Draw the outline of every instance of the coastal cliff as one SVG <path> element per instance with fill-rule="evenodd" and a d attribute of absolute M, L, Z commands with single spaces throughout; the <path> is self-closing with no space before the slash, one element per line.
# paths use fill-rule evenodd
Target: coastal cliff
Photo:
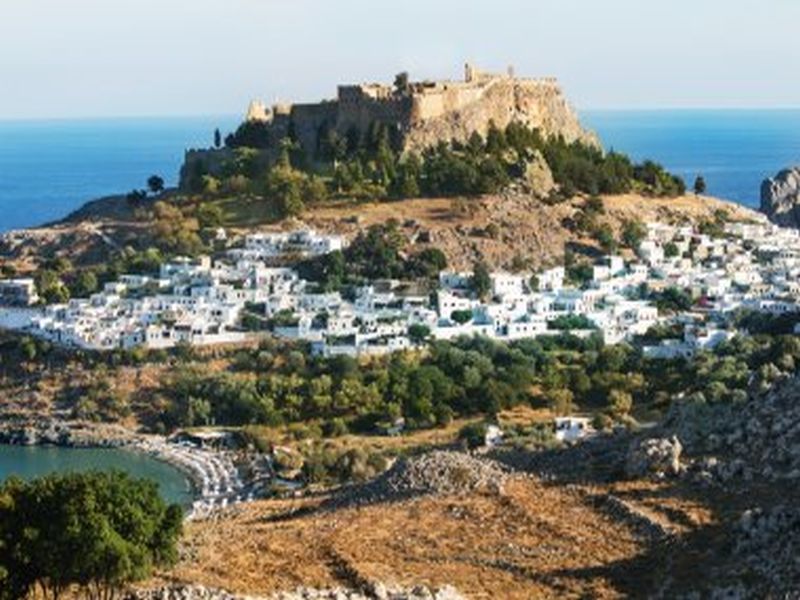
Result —
<path fill-rule="evenodd" d="M 761 192 L 761 201 L 760 210 L 773 222 L 782 226 L 798 228 L 800 224 L 800 166 L 781 170 L 775 177 L 767 179 L 762 183 Z"/>

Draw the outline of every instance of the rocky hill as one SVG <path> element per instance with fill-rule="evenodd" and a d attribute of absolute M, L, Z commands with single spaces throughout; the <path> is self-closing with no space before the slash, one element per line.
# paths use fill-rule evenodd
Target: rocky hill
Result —
<path fill-rule="evenodd" d="M 181 174 L 182 187 L 187 187 L 193 172 L 202 171 L 219 176 L 224 164 L 234 158 L 232 148 L 245 146 L 259 148 L 261 164 L 268 164 L 276 159 L 285 140 L 292 139 L 308 159 L 315 160 L 335 138 L 352 142 L 369 136 L 376 126 L 386 127 L 391 133 L 392 143 L 400 152 L 413 151 L 420 152 L 439 143 L 453 140 L 464 143 L 475 133 L 485 136 L 492 124 L 502 129 L 512 122 L 529 126 L 548 138 L 560 137 L 570 143 L 576 141 L 599 147 L 598 137 L 584 128 L 556 80 L 549 78 L 534 79 L 517 77 L 513 72 L 498 74 L 484 72 L 467 63 L 463 81 L 409 81 L 407 73 L 398 75 L 394 85 L 379 83 L 339 85 L 336 98 L 312 104 L 278 104 L 268 108 L 258 100 L 252 103 L 240 128 L 226 140 L 226 147 L 187 151 Z"/>
<path fill-rule="evenodd" d="M 767 179 L 762 183 L 761 192 L 761 210 L 772 221 L 782 226 L 799 228 L 800 224 L 800 166 L 783 170 L 774 177 Z"/>
<path fill-rule="evenodd" d="M 451 269 L 470 269 L 476 261 L 484 261 L 493 268 L 538 268 L 560 263 L 567 249 L 590 256 L 600 253 L 599 245 L 589 232 L 576 229 L 575 222 L 586 206 L 587 199 L 580 196 L 558 204 L 550 204 L 533 194 L 521 191 L 508 191 L 479 198 L 416 199 L 391 202 L 373 202 L 331 201 L 317 205 L 300 217 L 276 223 L 256 217 L 236 221 L 228 229 L 233 244 L 239 235 L 255 230 L 286 230 L 309 226 L 323 232 L 339 233 L 350 239 L 371 225 L 395 219 L 406 236 L 408 252 L 430 247 L 440 248 L 446 255 Z M 90 203 L 62 222 L 49 226 L 6 233 L 0 237 L 0 258 L 24 272 L 33 270 L 44 260 L 55 257 L 67 258 L 76 265 L 96 265 L 108 260 L 109 254 L 128 246 L 142 250 L 154 242 L 152 225 L 120 198 Z M 758 213 L 736 204 L 708 197 L 653 198 L 630 194 L 603 197 L 603 213 L 597 216 L 597 222 L 609 225 L 617 237 L 626 221 L 698 222 L 715 218 L 722 213 L 735 220 L 759 219 Z"/>

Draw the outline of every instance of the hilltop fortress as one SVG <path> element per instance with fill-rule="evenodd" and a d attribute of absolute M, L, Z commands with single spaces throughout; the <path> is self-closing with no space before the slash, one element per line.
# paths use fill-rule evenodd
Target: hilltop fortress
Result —
<path fill-rule="evenodd" d="M 275 149 L 283 138 L 291 135 L 298 141 L 309 156 L 314 156 L 320 146 L 320 139 L 324 132 L 334 130 L 341 136 L 351 135 L 354 130 L 363 135 L 374 122 L 388 125 L 403 151 L 411 150 L 418 151 L 442 141 L 465 141 L 475 131 L 485 136 L 491 122 L 502 129 L 512 122 L 518 122 L 540 130 L 544 136 L 563 136 L 568 142 L 577 141 L 599 146 L 596 136 L 582 127 L 576 113 L 568 103 L 557 81 L 552 78 L 517 78 L 512 67 L 504 74 L 487 73 L 467 63 L 463 81 L 431 81 L 409 82 L 401 75 L 395 85 L 376 83 L 339 86 L 336 99 L 309 104 L 276 104 L 270 107 L 259 101 L 252 102 L 247 112 L 245 123 L 264 123 L 268 140 L 265 150 Z M 202 159 L 210 169 L 221 160 L 220 151 L 189 151 L 186 165 Z"/>

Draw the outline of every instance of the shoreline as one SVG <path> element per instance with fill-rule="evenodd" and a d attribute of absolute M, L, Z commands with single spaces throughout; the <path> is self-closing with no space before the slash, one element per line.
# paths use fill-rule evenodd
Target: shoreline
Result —
<path fill-rule="evenodd" d="M 214 450 L 201 447 L 188 442 L 174 441 L 164 436 L 135 433 L 120 426 L 94 426 L 81 423 L 57 422 L 0 423 L 0 445 L 15 446 L 30 446 L 84 449 L 116 449 L 139 453 L 169 465 L 185 476 L 192 488 L 192 502 L 185 515 L 188 520 L 206 518 L 218 511 L 243 502 L 250 502 L 261 496 L 264 481 L 271 479 L 270 466 L 264 457 L 237 453 L 229 450 Z"/>

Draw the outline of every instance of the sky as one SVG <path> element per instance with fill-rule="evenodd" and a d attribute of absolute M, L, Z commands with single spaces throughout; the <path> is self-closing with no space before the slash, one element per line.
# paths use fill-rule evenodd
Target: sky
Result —
<path fill-rule="evenodd" d="M 367 0 L 0 0 L 0 119 L 103 117 L 107 116 L 233 114 L 243 113 L 250 99 L 312 101 L 333 96 L 338 82 L 391 81 L 396 72 L 408 70 L 413 78 L 461 78 L 465 61 L 499 72 L 512 63 L 519 75 L 559 77 L 572 103 L 581 109 L 800 107 L 800 47 L 796 32 L 800 17 L 799 0 Z"/>

